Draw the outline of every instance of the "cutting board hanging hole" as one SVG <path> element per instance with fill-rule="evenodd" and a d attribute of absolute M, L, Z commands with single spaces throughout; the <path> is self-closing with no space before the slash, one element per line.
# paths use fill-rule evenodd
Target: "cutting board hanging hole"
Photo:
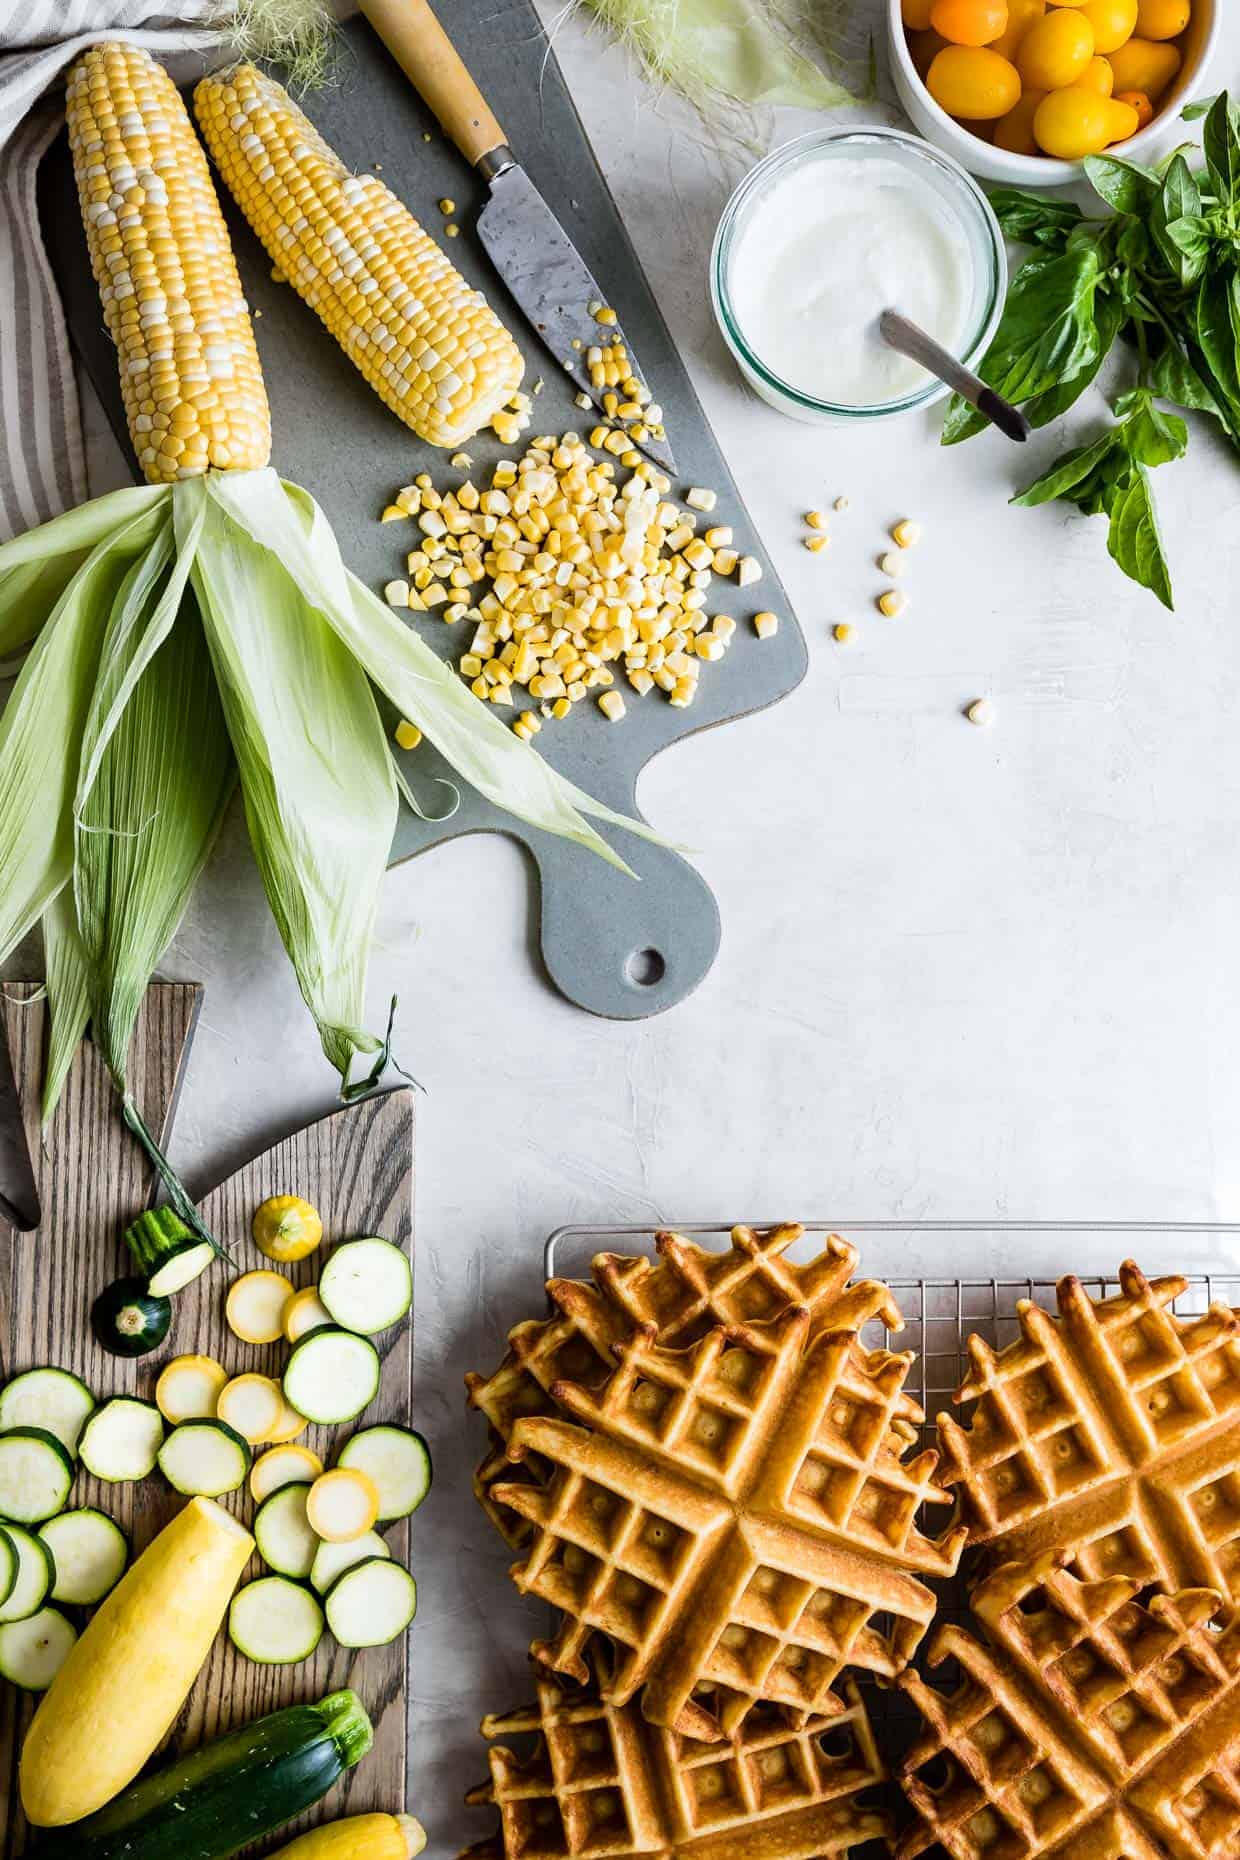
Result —
<path fill-rule="evenodd" d="M 666 960 L 660 951 L 650 947 L 636 950 L 630 955 L 625 966 L 626 979 L 637 988 L 646 988 L 658 985 L 664 978 L 666 971 Z"/>

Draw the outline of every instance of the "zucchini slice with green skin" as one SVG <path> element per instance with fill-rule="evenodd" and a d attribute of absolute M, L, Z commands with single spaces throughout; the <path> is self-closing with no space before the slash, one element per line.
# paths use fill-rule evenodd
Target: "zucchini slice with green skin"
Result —
<path fill-rule="evenodd" d="M 0 1436 L 0 1518 L 22 1524 L 40 1524 L 63 1509 L 73 1482 L 75 1468 L 71 1455 L 58 1438 L 46 1430 L 31 1426 L 14 1427 Z"/>
<path fill-rule="evenodd" d="M 28 1617 L 0 1625 L 0 1677 L 29 1692 L 43 1692 L 48 1689 L 78 1637 L 76 1629 L 58 1609 L 45 1607 Z"/>
<path fill-rule="evenodd" d="M 323 1609 L 317 1596 L 307 1587 L 278 1574 L 259 1578 L 238 1591 L 229 1607 L 228 1634 L 234 1646 L 248 1659 L 259 1664 L 292 1665 L 312 1656 L 321 1638 L 324 1625 Z"/>
<path fill-rule="evenodd" d="M 91 1327 L 100 1345 L 112 1354 L 125 1357 L 137 1357 L 154 1351 L 164 1341 L 170 1327 L 172 1306 L 169 1298 L 152 1295 L 144 1279 L 125 1278 L 108 1285 L 95 1300 L 91 1310 Z"/>
<path fill-rule="evenodd" d="M 423 1501 L 432 1484 L 432 1463 L 427 1443 L 418 1431 L 396 1424 L 380 1424 L 354 1433 L 336 1459 L 340 1468 L 362 1470 L 368 1474 L 380 1494 L 379 1522 L 385 1523 L 411 1515 Z"/>
<path fill-rule="evenodd" d="M 252 1455 L 248 1443 L 226 1423 L 216 1419 L 202 1418 L 180 1424 L 168 1435 L 158 1453 L 158 1464 L 164 1476 L 174 1489 L 186 1495 L 217 1498 L 240 1487 L 248 1476 Z"/>
<path fill-rule="evenodd" d="M 367 1406 L 379 1389 L 380 1359 L 374 1345 L 366 1338 L 338 1326 L 314 1330 L 295 1346 L 287 1362 L 283 1379 L 284 1395 L 293 1408 L 312 1422 L 329 1425 L 351 1420 Z"/>
<path fill-rule="evenodd" d="M 107 1483 L 131 1482 L 148 1477 L 154 1470 L 165 1433 L 164 1419 L 155 1404 L 135 1397 L 122 1396 L 110 1399 L 92 1415 L 82 1434 L 79 1451 L 83 1467 Z"/>
<path fill-rule="evenodd" d="M 253 1523 L 252 1530 L 259 1553 L 270 1569 L 276 1573 L 300 1581 L 309 1577 L 320 1541 L 308 1520 L 306 1505 L 309 1484 L 299 1482 L 280 1487 L 260 1505 Z"/>
<path fill-rule="evenodd" d="M 311 1585 L 322 1595 L 326 1595 L 344 1572 L 363 1561 L 391 1559 L 391 1552 L 382 1537 L 372 1530 L 349 1543 L 321 1543 L 316 1551 L 310 1573 Z"/>
<path fill-rule="evenodd" d="M 96 1406 L 96 1399 L 80 1378 L 59 1367 L 33 1368 L 13 1378 L 0 1393 L 0 1432 L 21 1427 L 37 1427 L 57 1438 L 71 1455 L 75 1455 L 83 1427 Z"/>
<path fill-rule="evenodd" d="M 8 1600 L 16 1584 L 20 1565 L 19 1553 L 16 1544 L 8 1532 L 0 1526 L 0 1606 Z"/>
<path fill-rule="evenodd" d="M 14 1584 L 0 1608 L 0 1623 L 24 1620 L 38 1611 L 50 1597 L 57 1573 L 51 1551 L 40 1535 L 12 1523 L 4 1525 L 4 1534 L 12 1544 L 17 1558 L 17 1568 Z"/>
<path fill-rule="evenodd" d="M 113 1519 L 93 1507 L 65 1511 L 42 1526 L 39 1536 L 52 1555 L 55 1577 L 51 1598 L 54 1602 L 89 1607 L 101 1601 L 118 1582 L 129 1562 L 130 1548 L 127 1537 Z"/>
<path fill-rule="evenodd" d="M 328 1626 L 341 1646 L 352 1649 L 389 1644 L 405 1632 L 416 1614 L 416 1585 L 410 1572 L 393 1560 L 373 1558 L 352 1567 L 339 1576 L 326 1597 L 325 1609 Z"/>
<path fill-rule="evenodd" d="M 365 1237 L 337 1246 L 323 1268 L 318 1287 L 319 1298 L 338 1326 L 365 1335 L 375 1334 L 397 1323 L 410 1309 L 413 1296 L 412 1269 L 408 1258 L 398 1246 L 379 1237 Z"/>
<path fill-rule="evenodd" d="M 101 1810 L 66 1827 L 39 1831 L 39 1860 L 226 1860 L 242 1847 L 265 1838 L 318 1802 L 371 1747 L 373 1730 L 361 1702 L 352 1691 L 338 1691 L 316 1703 L 289 1707 L 240 1727 L 139 1778 Z"/>
<path fill-rule="evenodd" d="M 171 1297 L 193 1282 L 218 1256 L 218 1248 L 193 1230 L 168 1206 L 145 1211 L 126 1228 L 124 1238 L 140 1274 L 145 1278 L 149 1292 L 158 1297 Z"/>

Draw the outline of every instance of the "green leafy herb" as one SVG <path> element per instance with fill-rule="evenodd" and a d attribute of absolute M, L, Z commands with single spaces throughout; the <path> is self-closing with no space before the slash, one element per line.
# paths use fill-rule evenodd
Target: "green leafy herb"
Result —
<path fill-rule="evenodd" d="M 1183 115 L 1204 120 L 1202 153 L 1177 148 L 1156 171 L 1111 152 L 1086 158 L 1085 173 L 1110 216 L 1085 217 L 1075 205 L 1010 188 L 995 190 L 992 203 L 1006 236 L 1034 248 L 1013 279 L 998 330 L 978 373 L 1004 397 L 1022 406 L 1034 427 L 1056 420 L 1072 407 L 1119 344 L 1130 386 L 1115 401 L 1116 424 L 1096 442 L 1068 450 L 1013 502 L 1025 506 L 1062 498 L 1086 513 L 1108 515 L 1108 550 L 1123 571 L 1171 607 L 1170 576 L 1152 502 L 1150 471 L 1183 455 L 1189 435 L 1184 421 L 1157 403 L 1212 417 L 1240 453 L 1240 109 L 1225 92 Z M 959 398 L 952 398 L 944 423 L 941 442 L 952 445 L 983 431 L 986 423 Z"/>

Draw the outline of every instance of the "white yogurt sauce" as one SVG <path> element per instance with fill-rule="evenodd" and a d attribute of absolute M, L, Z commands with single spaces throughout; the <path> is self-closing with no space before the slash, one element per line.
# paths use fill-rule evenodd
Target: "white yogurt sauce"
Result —
<path fill-rule="evenodd" d="M 872 406 L 903 398 L 925 384 L 926 371 L 882 342 L 877 321 L 884 308 L 897 308 L 951 350 L 961 352 L 973 289 L 974 262 L 966 229 L 942 199 L 902 162 L 884 157 L 831 155 L 801 165 L 778 178 L 756 201 L 735 243 L 727 281 L 737 324 L 748 347 L 781 380 L 811 397 L 847 406 Z"/>

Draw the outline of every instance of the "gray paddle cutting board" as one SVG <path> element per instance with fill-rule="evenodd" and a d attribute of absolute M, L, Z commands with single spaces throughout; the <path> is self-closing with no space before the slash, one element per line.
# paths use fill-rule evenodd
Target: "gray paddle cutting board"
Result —
<path fill-rule="evenodd" d="M 557 769 L 616 810 L 634 812 L 637 775 L 651 757 L 689 734 L 767 706 L 797 687 L 808 664 L 804 639 L 746 512 L 639 265 L 530 0 L 436 0 L 437 10 L 523 161 L 604 289 L 661 405 L 681 475 L 677 488 L 703 484 L 718 490 L 717 522 L 733 526 L 737 546 L 763 561 L 763 580 L 746 590 L 718 579 L 711 590 L 712 611 L 732 613 L 740 626 L 727 658 L 703 667 L 698 696 L 690 711 L 674 710 L 661 696 L 629 694 L 627 718 L 610 725 L 591 702 L 543 728 L 537 747 Z M 600 1015 L 640 1019 L 683 1000 L 709 970 L 721 941 L 719 915 L 711 889 L 683 857 L 610 828 L 607 834 L 640 877 L 640 884 L 550 834 L 532 830 L 464 788 L 459 808 L 447 821 L 425 821 L 403 808 L 392 851 L 393 864 L 462 833 L 503 830 L 523 841 L 536 861 L 541 884 L 543 956 L 551 979 L 574 1002 Z M 275 466 L 310 490 L 328 512 L 348 564 L 377 589 L 400 572 L 417 527 L 376 521 L 395 489 L 426 468 L 441 486 L 459 481 L 443 453 L 421 443 L 367 390 L 332 338 L 288 287 L 273 282 L 267 257 L 224 194 L 240 268 L 251 306 L 272 409 Z M 438 199 L 454 199 L 461 235 L 449 244 L 452 257 L 512 330 L 527 360 L 526 388 L 541 380 L 532 431 L 588 430 L 593 419 L 574 404 L 568 378 L 532 333 L 490 266 L 471 229 L 485 192 L 363 20 L 346 25 L 337 82 L 302 101 L 326 139 L 354 169 L 373 167 L 434 234 L 443 226 Z M 103 329 L 63 138 L 45 162 L 40 196 L 46 232 L 77 345 L 120 438 L 127 444 L 112 346 Z M 430 813 L 441 811 L 444 792 L 433 779 L 453 773 L 428 742 L 402 758 L 408 780 Z M 462 652 L 465 628 L 418 615 L 412 623 L 445 658 Z M 468 443 L 476 479 L 503 451 L 492 438 Z M 759 642 L 748 621 L 759 607 L 779 613 L 779 635 Z"/>

